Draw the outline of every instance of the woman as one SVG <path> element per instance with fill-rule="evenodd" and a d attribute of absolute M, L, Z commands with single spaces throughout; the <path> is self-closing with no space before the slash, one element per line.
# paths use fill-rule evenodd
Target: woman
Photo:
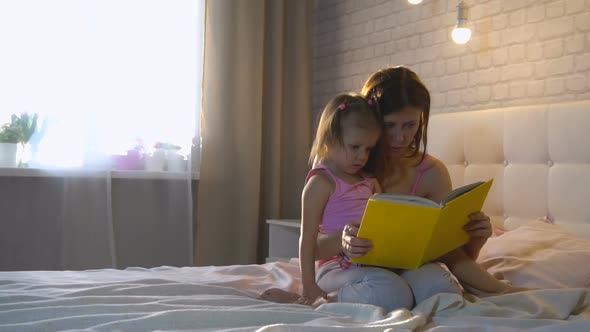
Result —
<path fill-rule="evenodd" d="M 425 153 L 427 145 L 427 131 L 430 107 L 430 93 L 414 72 L 405 67 L 389 67 L 372 74 L 361 90 L 361 95 L 376 101 L 384 118 L 386 139 L 389 146 L 389 160 L 378 172 L 378 178 L 384 192 L 420 196 L 439 202 L 451 191 L 451 182 L 446 166 L 439 160 Z M 478 295 L 507 293 L 524 290 L 500 281 L 495 278 L 475 262 L 483 245 L 492 234 L 492 229 L 489 217 L 479 211 L 470 215 L 471 222 L 466 225 L 465 229 L 471 240 L 464 246 L 439 258 L 468 290 Z M 416 303 L 439 292 L 459 292 L 448 285 L 448 275 L 442 265 L 427 264 L 421 268 L 411 271 L 397 271 L 408 284 L 414 295 Z M 370 251 L 371 241 L 355 237 L 359 229 L 353 225 L 347 225 L 340 236 L 321 234 L 318 238 L 318 259 L 324 259 L 340 254 L 350 257 L 359 257 Z M 367 288 L 379 296 L 380 289 L 373 287 L 368 280 Z M 367 283 L 367 275 L 356 283 Z M 404 288 L 404 284 L 395 286 Z"/>
<path fill-rule="evenodd" d="M 462 294 L 462 290 L 448 270 L 470 291 L 478 295 L 508 293 L 523 290 L 497 280 L 475 262 L 482 247 L 493 232 L 489 218 L 480 211 L 470 214 L 471 222 L 464 227 L 471 240 L 464 246 L 445 255 L 436 262 L 428 263 L 415 270 L 388 269 L 366 266 L 357 266 L 346 262 L 348 258 L 359 257 L 371 250 L 371 241 L 356 237 L 359 228 L 353 224 L 346 225 L 341 233 L 326 234 L 321 232 L 317 236 L 316 260 L 320 261 L 316 274 L 317 286 L 330 295 L 318 299 L 312 299 L 275 289 L 267 290 L 260 298 L 280 302 L 294 302 L 317 305 L 325 301 L 364 303 L 381 306 L 388 310 L 403 308 L 411 309 L 414 305 L 438 293 Z M 406 67 L 391 67 L 372 74 L 363 87 L 361 95 L 375 102 L 383 117 L 385 139 L 388 147 L 387 160 L 381 165 L 377 165 L 376 175 L 384 192 L 419 196 L 440 202 L 451 190 L 451 181 L 446 167 L 441 161 L 425 153 L 427 145 L 427 131 L 430 107 L 430 94 L 416 74 Z"/>

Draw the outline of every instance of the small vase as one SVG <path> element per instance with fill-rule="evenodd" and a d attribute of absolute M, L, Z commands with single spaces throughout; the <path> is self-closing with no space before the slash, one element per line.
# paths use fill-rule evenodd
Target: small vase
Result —
<path fill-rule="evenodd" d="M 165 163 L 165 151 L 162 149 L 157 149 L 150 155 L 146 156 L 146 170 L 151 171 L 164 171 Z"/>
<path fill-rule="evenodd" d="M 17 143 L 0 143 L 0 168 L 16 168 Z"/>
<path fill-rule="evenodd" d="M 31 145 L 27 143 L 28 144 L 19 144 L 17 148 L 17 161 L 18 167 L 22 168 L 26 168 L 29 167 L 33 157 L 33 150 Z"/>
<path fill-rule="evenodd" d="M 184 172 L 186 169 L 186 164 L 183 156 L 172 150 L 170 150 L 166 152 L 166 167 L 167 171 L 174 172 Z"/>

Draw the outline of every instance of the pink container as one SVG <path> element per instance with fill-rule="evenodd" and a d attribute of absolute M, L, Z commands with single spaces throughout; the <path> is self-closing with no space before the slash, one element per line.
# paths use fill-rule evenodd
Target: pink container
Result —
<path fill-rule="evenodd" d="M 113 155 L 112 158 L 114 169 L 119 170 L 144 170 L 144 160 L 141 155 L 139 151 L 135 150 L 129 150 L 126 155 Z"/>

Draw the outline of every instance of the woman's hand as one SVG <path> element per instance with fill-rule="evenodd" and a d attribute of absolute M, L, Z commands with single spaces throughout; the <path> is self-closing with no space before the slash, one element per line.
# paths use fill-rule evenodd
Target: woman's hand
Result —
<path fill-rule="evenodd" d="M 341 241 L 342 253 L 351 258 L 356 258 L 364 256 L 371 248 L 372 244 L 370 240 L 359 238 L 357 237 L 358 233 L 358 227 L 352 224 L 349 224 L 344 227 L 342 234 Z"/>
<path fill-rule="evenodd" d="M 465 251 L 468 256 L 475 260 L 477 259 L 482 248 L 492 234 L 492 226 L 489 217 L 482 212 L 476 212 L 469 215 L 471 221 L 464 226 L 464 229 L 468 234 L 470 238 L 469 242 L 463 247 Z"/>
<path fill-rule="evenodd" d="M 492 236 L 492 226 L 489 217 L 480 211 L 481 212 L 472 213 L 469 217 L 471 221 L 464 226 L 464 229 L 472 239 L 475 238 L 486 239 Z"/>

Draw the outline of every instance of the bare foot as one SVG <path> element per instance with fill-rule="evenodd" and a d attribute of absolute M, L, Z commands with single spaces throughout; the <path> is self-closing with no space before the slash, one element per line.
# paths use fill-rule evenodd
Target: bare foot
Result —
<path fill-rule="evenodd" d="M 491 284 L 489 289 L 483 290 L 478 289 L 474 288 L 467 284 L 463 284 L 466 291 L 478 297 L 484 297 L 495 296 L 520 292 L 526 291 L 535 290 L 535 288 L 528 288 L 517 286 L 513 286 L 509 281 L 505 280 L 497 280 L 495 283 Z"/>
<path fill-rule="evenodd" d="M 266 290 L 258 296 L 258 299 L 269 301 L 277 303 L 290 303 L 307 305 L 316 308 L 322 304 L 330 302 L 337 302 L 337 294 L 336 292 L 329 294 L 327 298 L 319 297 L 315 301 L 311 302 L 297 293 L 285 291 L 281 289 L 277 288 L 272 288 Z"/>
<path fill-rule="evenodd" d="M 301 298 L 299 294 L 282 290 L 278 288 L 272 288 L 266 290 L 258 296 L 258 299 L 269 301 L 277 303 L 294 303 L 298 302 Z"/>

